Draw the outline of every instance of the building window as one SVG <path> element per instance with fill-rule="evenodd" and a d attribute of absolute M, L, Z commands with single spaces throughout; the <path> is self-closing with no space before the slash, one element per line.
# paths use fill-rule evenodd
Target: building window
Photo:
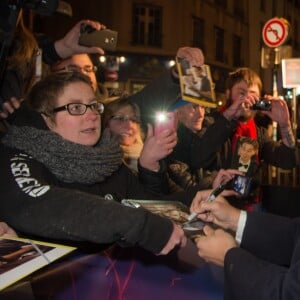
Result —
<path fill-rule="evenodd" d="M 293 33 L 293 38 L 295 42 L 294 45 L 294 47 L 298 50 L 300 49 L 300 45 L 299 40 L 300 40 L 299 35 L 299 24 L 296 19 L 295 21 L 294 19 L 293 29 L 294 35 Z"/>
<path fill-rule="evenodd" d="M 215 34 L 215 58 L 217 61 L 224 62 L 224 30 L 221 28 L 217 27 L 216 26 L 214 30 Z"/>
<path fill-rule="evenodd" d="M 204 46 L 205 48 L 204 41 L 204 20 L 197 17 L 193 17 L 193 38 L 192 45 L 195 47 L 201 48 L 204 52 L 205 51 Z"/>
<path fill-rule="evenodd" d="M 262 47 L 266 46 L 265 45 L 263 39 L 264 38 L 260 38 L 260 49 L 262 49 Z M 265 25 L 264 22 L 260 22 L 260 31 L 262 34 L 264 26 Z"/>
<path fill-rule="evenodd" d="M 243 2 L 241 1 L 238 1 L 234 2 L 234 13 L 235 17 L 237 17 L 241 19 L 244 19 L 245 17 L 245 12 L 243 8 Z"/>
<path fill-rule="evenodd" d="M 215 0 L 215 4 L 216 4 L 220 6 L 225 9 L 227 8 L 227 0 Z"/>
<path fill-rule="evenodd" d="M 241 57 L 242 45 L 242 40 L 240 36 L 234 35 L 233 38 L 233 64 L 236 68 L 237 67 L 242 65 Z"/>
<path fill-rule="evenodd" d="M 266 5 L 265 0 L 260 0 L 260 10 L 263 12 L 267 11 L 266 10 Z"/>
<path fill-rule="evenodd" d="M 133 4 L 133 10 L 132 43 L 135 45 L 141 45 L 158 47 L 162 47 L 162 8 L 158 6 L 147 5 L 141 4 Z"/>

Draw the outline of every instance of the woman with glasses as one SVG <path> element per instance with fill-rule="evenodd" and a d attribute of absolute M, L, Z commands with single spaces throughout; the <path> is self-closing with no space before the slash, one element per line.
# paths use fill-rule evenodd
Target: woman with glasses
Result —
<path fill-rule="evenodd" d="M 78 72 L 64 72 L 50 75 L 36 84 L 28 95 L 26 101 L 31 109 L 36 112 L 39 122 L 29 122 L 18 127 L 11 127 L 2 141 L 0 149 L 1 179 L 0 196 L 2 200 L 0 218 L 19 232 L 44 238 L 67 241 L 87 241 L 102 244 L 118 242 L 124 245 L 139 245 L 155 253 L 166 254 L 177 245 L 184 245 L 186 241 L 182 229 L 168 220 L 152 214 L 142 209 L 135 209 L 123 206 L 117 202 L 125 198 L 147 199 L 161 197 L 164 193 L 164 172 L 158 167 L 140 163 L 139 178 L 132 173 L 122 162 L 122 154 L 118 140 L 114 138 L 108 130 L 101 131 L 101 116 L 104 106 L 98 102 L 88 77 Z M 160 169 L 154 171 L 154 167 Z"/>
<path fill-rule="evenodd" d="M 105 106 L 105 112 L 103 118 L 103 127 L 107 128 L 118 136 L 120 143 L 120 145 L 124 153 L 124 161 L 128 167 L 137 172 L 138 170 L 138 160 L 144 145 L 143 140 L 143 135 L 142 130 L 140 124 L 140 117 L 139 108 L 134 104 L 127 98 L 120 98 L 116 100 L 109 103 Z"/>
<path fill-rule="evenodd" d="M 121 147 L 124 153 L 124 162 L 133 170 L 137 172 L 138 170 L 138 161 L 145 162 L 149 165 L 153 165 L 171 153 L 177 142 L 177 136 L 176 131 L 169 130 L 162 132 L 158 135 L 154 135 L 152 126 L 148 125 L 147 135 L 144 142 L 144 135 L 140 123 L 140 114 L 138 106 L 132 102 L 127 97 L 122 98 L 111 102 L 106 105 L 103 121 L 104 128 L 109 128 L 109 130 L 118 136 Z"/>
<path fill-rule="evenodd" d="M 205 188 L 215 188 L 223 182 L 228 180 L 235 174 L 240 174 L 234 170 L 221 170 L 214 175 L 214 178 L 205 178 L 205 180 L 195 180 L 192 175 L 186 164 L 179 161 L 169 161 L 168 156 L 173 150 L 166 152 L 158 140 L 169 135 L 166 131 L 156 136 L 152 134 L 153 130 L 149 124 L 148 133 L 144 143 L 143 138 L 143 134 L 140 123 L 140 112 L 138 106 L 132 102 L 128 98 L 124 97 L 106 104 L 103 119 L 103 127 L 108 129 L 119 137 L 120 144 L 124 154 L 124 161 L 128 167 L 137 172 L 138 170 L 138 161 L 147 161 L 153 159 L 155 154 L 162 159 L 166 158 L 165 163 L 168 174 L 168 185 L 171 193 L 176 195 L 177 192 L 188 191 L 191 189 L 201 190 Z"/>

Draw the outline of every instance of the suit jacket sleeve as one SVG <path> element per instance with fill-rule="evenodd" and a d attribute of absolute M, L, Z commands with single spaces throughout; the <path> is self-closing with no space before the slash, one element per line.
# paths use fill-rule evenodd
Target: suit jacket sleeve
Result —
<path fill-rule="evenodd" d="M 224 271 L 225 269 L 225 299 L 298 299 L 300 294 L 299 277 L 300 271 L 300 249 L 298 244 L 299 230 L 299 220 L 292 221 L 286 218 L 267 214 L 262 214 L 248 213 L 247 221 L 241 244 L 241 248 L 234 248 L 228 251 L 225 258 Z"/>

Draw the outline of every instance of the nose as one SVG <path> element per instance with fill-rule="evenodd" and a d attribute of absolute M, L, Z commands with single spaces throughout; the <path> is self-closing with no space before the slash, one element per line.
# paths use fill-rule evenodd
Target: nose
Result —
<path fill-rule="evenodd" d="M 131 119 L 127 119 L 123 121 L 123 125 L 127 128 L 132 128 L 134 126 L 135 122 L 134 123 Z"/>
<path fill-rule="evenodd" d="M 99 115 L 99 119 L 100 118 L 100 114 L 96 112 L 90 107 L 88 107 L 84 115 L 88 118 L 97 119 Z"/>
<path fill-rule="evenodd" d="M 203 107 L 199 106 L 199 108 L 198 106 L 196 111 L 199 117 L 204 117 L 204 115 L 205 109 Z"/>

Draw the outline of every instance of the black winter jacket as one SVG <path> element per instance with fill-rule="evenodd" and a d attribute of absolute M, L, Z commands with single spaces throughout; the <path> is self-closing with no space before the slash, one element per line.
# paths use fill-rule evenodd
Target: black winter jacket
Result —
<path fill-rule="evenodd" d="M 5 221 L 18 231 L 41 238 L 69 241 L 85 241 L 103 244 L 118 242 L 127 245 L 138 245 L 155 253 L 159 252 L 167 242 L 172 231 L 172 223 L 168 220 L 152 214 L 144 210 L 125 207 L 117 202 L 124 198 L 148 199 L 158 197 L 157 193 L 151 195 L 148 190 L 156 190 L 158 184 L 162 184 L 162 174 L 148 171 L 141 168 L 140 173 L 144 183 L 149 182 L 148 189 L 144 187 L 128 168 L 122 165 L 118 171 L 101 183 L 92 185 L 70 184 L 59 181 L 46 167 L 24 152 L 1 145 L 0 150 L 1 179 L 0 194 L 1 202 L 0 219 Z M 108 194 L 112 194 L 116 201 L 103 199 Z"/>

